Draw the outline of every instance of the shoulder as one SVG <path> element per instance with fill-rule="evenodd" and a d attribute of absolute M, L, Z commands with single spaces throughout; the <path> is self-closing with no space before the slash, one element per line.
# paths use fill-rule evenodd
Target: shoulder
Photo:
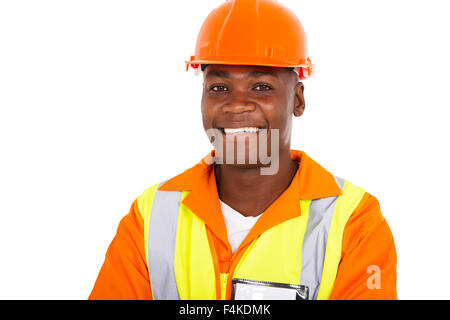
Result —
<path fill-rule="evenodd" d="M 377 241 L 385 241 L 387 237 L 392 242 L 392 235 L 388 225 L 382 213 L 379 201 L 376 196 L 368 192 L 363 188 L 353 184 L 349 181 L 345 181 L 342 191 L 342 198 L 346 200 L 343 202 L 351 203 L 348 214 L 348 218 L 345 224 L 343 243 L 343 250 L 349 252 L 364 239 L 370 237 Z"/>
<path fill-rule="evenodd" d="M 373 199 L 377 200 L 372 196 L 363 188 L 359 186 L 354 184 L 350 181 L 335 175 L 333 176 L 341 192 L 340 196 L 338 198 L 338 204 L 340 211 L 345 212 L 346 220 L 364 203 L 370 198 L 370 202 Z"/>
<path fill-rule="evenodd" d="M 149 216 L 151 208 L 155 195 L 157 191 L 181 191 L 192 190 L 195 186 L 196 182 L 200 180 L 200 179 L 204 179 L 211 167 L 202 163 L 196 165 L 173 177 L 163 181 L 157 183 L 152 185 L 146 189 L 137 197 L 136 202 L 138 208 L 141 214 L 144 219 Z"/>
<path fill-rule="evenodd" d="M 335 176 L 336 181 L 340 188 L 342 193 L 341 197 L 342 197 L 344 202 L 350 202 L 352 206 L 352 211 L 348 221 L 363 218 L 370 218 L 371 221 L 381 221 L 383 218 L 381 213 L 380 205 L 378 199 L 374 195 L 370 193 L 364 188 L 358 185 L 353 184 L 351 181 L 340 178 Z"/>
<path fill-rule="evenodd" d="M 135 201 L 138 210 L 140 215 L 144 221 L 147 221 L 146 217 L 148 217 L 150 213 L 152 203 L 156 192 L 159 186 L 160 186 L 165 182 L 159 182 L 147 188 L 140 194 L 138 196 Z"/>
<path fill-rule="evenodd" d="M 342 244 L 342 254 L 343 258 L 347 254 L 356 250 L 356 248 L 363 247 L 366 249 L 364 255 L 370 257 L 374 255 L 387 253 L 395 255 L 395 250 L 394 237 L 388 224 L 382 213 L 379 200 L 375 196 L 359 186 L 355 185 L 349 181 L 341 179 L 342 185 L 342 193 L 341 197 L 347 208 L 347 219 L 344 226 Z"/>
<path fill-rule="evenodd" d="M 339 200 L 339 205 L 343 208 L 346 213 L 346 224 L 345 228 L 348 234 L 351 229 L 355 235 L 360 235 L 381 223 L 385 223 L 384 217 L 382 215 L 379 201 L 374 195 L 370 193 L 364 188 L 340 177 L 334 176 L 337 184 L 341 190 L 342 193 Z"/>

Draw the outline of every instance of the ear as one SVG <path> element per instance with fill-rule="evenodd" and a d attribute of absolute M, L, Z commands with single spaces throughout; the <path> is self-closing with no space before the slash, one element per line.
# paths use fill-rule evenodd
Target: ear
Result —
<path fill-rule="evenodd" d="M 304 111 L 305 107 L 304 90 L 304 86 L 302 82 L 298 82 L 295 87 L 294 89 L 295 93 L 294 110 L 293 109 L 294 116 L 298 117 L 302 115 Z"/>

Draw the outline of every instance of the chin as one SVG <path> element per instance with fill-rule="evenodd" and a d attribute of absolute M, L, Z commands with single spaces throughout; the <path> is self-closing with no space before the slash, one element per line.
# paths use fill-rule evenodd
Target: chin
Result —
<path fill-rule="evenodd" d="M 225 164 L 225 165 L 234 167 L 240 169 L 257 169 L 263 167 L 263 165 L 261 164 L 253 164 L 246 163 L 242 164 Z"/>

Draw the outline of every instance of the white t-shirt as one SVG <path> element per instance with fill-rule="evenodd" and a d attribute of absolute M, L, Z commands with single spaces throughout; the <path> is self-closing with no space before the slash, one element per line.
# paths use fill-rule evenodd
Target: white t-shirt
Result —
<path fill-rule="evenodd" d="M 233 254 L 235 252 L 245 238 L 256 222 L 261 216 L 262 214 L 255 217 L 251 216 L 247 217 L 243 215 L 226 204 L 219 199 L 220 201 L 222 212 L 225 220 L 227 231 L 228 239 L 231 245 Z"/>

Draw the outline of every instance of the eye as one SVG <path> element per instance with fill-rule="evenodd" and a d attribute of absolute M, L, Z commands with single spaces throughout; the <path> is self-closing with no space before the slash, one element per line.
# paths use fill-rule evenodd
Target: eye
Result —
<path fill-rule="evenodd" d="M 264 84 L 259 84 L 254 87 L 254 89 L 257 91 L 268 91 L 272 90 L 272 87 L 269 86 Z"/>
<path fill-rule="evenodd" d="M 222 85 L 215 85 L 211 87 L 210 90 L 211 91 L 215 92 L 228 91 L 228 88 L 226 86 Z"/>

